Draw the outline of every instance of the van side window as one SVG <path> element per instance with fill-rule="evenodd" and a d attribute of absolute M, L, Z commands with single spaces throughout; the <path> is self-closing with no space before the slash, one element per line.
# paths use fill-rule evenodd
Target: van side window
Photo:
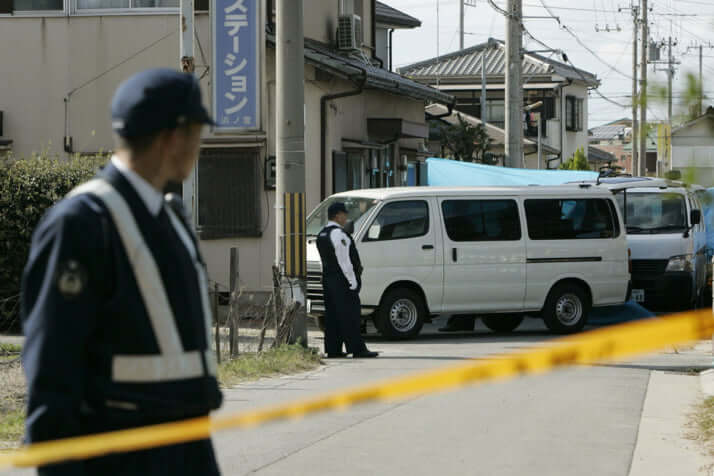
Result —
<path fill-rule="evenodd" d="M 515 200 L 446 200 L 442 204 L 445 226 L 448 237 L 454 242 L 477 241 L 516 241 L 521 239 L 521 229 L 518 208 Z"/>
<path fill-rule="evenodd" d="M 617 235 L 615 231 L 615 218 L 611 207 L 606 199 L 527 199 L 525 203 L 529 237 L 533 240 L 593 239 L 613 238 Z"/>
<path fill-rule="evenodd" d="M 363 241 L 380 241 L 413 238 L 425 235 L 428 231 L 429 227 L 429 218 L 427 201 L 399 201 L 386 204 L 372 223 Z"/>

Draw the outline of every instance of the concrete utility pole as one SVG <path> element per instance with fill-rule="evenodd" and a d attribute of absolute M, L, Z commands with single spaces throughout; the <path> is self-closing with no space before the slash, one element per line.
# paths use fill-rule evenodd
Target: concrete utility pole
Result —
<path fill-rule="evenodd" d="M 637 117 L 638 111 L 638 91 L 637 78 L 638 74 L 637 70 L 638 62 L 637 54 L 638 50 L 638 19 L 639 13 L 637 5 L 631 5 L 633 20 L 633 53 L 632 62 L 633 70 L 632 93 L 632 136 L 631 140 L 632 148 L 632 152 L 631 171 L 636 175 L 639 169 L 638 132 L 638 126 L 639 122 Z"/>
<path fill-rule="evenodd" d="M 522 45 L 522 31 L 521 27 L 522 7 L 522 0 L 508 0 L 506 22 L 507 26 L 506 45 L 507 56 L 506 73 L 505 143 L 505 167 L 522 167 L 523 155 L 522 147 L 523 139 L 523 101 L 522 78 L 522 61 L 521 57 Z"/>
<path fill-rule="evenodd" d="M 702 73 L 703 57 L 703 46 L 701 43 L 699 46 L 699 89 L 700 87 L 699 95 L 698 112 L 698 116 L 701 116 L 703 113 L 703 77 Z"/>
<path fill-rule="evenodd" d="M 649 35 L 648 30 L 648 9 L 647 0 L 641 0 L 642 22 L 641 49 L 641 69 L 640 92 L 641 99 L 640 116 L 640 149 L 639 153 L 640 163 L 639 169 L 637 175 L 646 175 L 647 149 L 647 66 L 648 62 L 647 53 Z"/>
<path fill-rule="evenodd" d="M 193 74 L 195 69 L 194 64 L 194 0 L 180 0 L 180 13 L 179 17 L 180 37 L 180 67 L 183 72 Z M 192 219 L 195 210 L 194 199 L 195 184 L 198 164 L 196 164 L 188 177 L 182 185 L 182 193 L 185 212 L 192 218 L 189 221 L 195 227 L 196 221 Z"/>
<path fill-rule="evenodd" d="M 465 13 L 464 10 L 465 4 L 465 0 L 460 0 L 460 28 L 459 30 L 460 34 L 460 38 L 459 49 L 462 50 L 464 49 L 464 17 Z"/>
<path fill-rule="evenodd" d="M 486 61 L 486 53 L 490 47 L 489 43 L 482 52 L 481 59 L 481 93 L 480 97 L 481 107 L 481 119 L 485 127 L 486 119 L 487 92 L 486 67 L 485 65 Z"/>
<path fill-rule="evenodd" d="M 669 162 L 668 166 L 670 171 L 672 169 L 671 144 L 672 118 L 673 90 L 673 80 L 674 70 L 672 48 L 672 37 L 668 36 L 668 64 L 667 68 L 668 84 L 668 107 L 667 122 L 668 126 L 667 131 L 668 136 L 666 141 L 667 147 L 666 158 L 668 158 Z M 658 156 L 657 165 L 657 176 L 660 177 L 662 172 L 659 165 L 660 161 Z"/>
<path fill-rule="evenodd" d="M 293 233 L 294 227 L 289 226 L 283 216 L 286 211 L 285 194 L 302 194 L 304 204 L 305 184 L 304 116 L 304 45 L 303 22 L 303 0 L 277 0 L 276 25 L 276 120 L 277 127 L 276 162 L 276 253 L 276 264 L 281 273 L 282 287 L 285 292 L 284 301 L 287 308 L 291 307 L 290 300 L 302 303 L 294 322 L 292 333 L 292 343 L 301 338 L 303 345 L 307 345 L 307 339 L 305 305 L 305 275 L 293 275 L 290 281 L 286 275 L 286 243 L 294 237 L 286 234 L 286 227 Z M 290 252 L 297 255 L 296 261 L 305 259 L 305 243 L 303 234 Z M 296 212 L 295 216 L 300 216 L 304 226 L 305 215 Z"/>

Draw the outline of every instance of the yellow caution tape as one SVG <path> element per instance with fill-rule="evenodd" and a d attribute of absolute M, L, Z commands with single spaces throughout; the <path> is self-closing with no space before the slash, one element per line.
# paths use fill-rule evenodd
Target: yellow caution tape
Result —
<path fill-rule="evenodd" d="M 504 379 L 518 375 L 537 374 L 558 367 L 575 364 L 587 364 L 605 360 L 610 360 L 658 350 L 666 346 L 711 337 L 714 333 L 714 319 L 710 310 L 686 313 L 613 326 L 551 341 L 550 345 L 486 360 L 480 360 L 424 372 L 321 396 L 227 416 L 197 418 L 178 422 L 38 443 L 12 451 L 0 454 L 0 468 L 11 466 L 38 466 L 68 460 L 94 457 L 109 453 L 131 451 L 196 440 L 205 438 L 215 431 L 231 428 L 248 428 L 272 421 L 298 418 L 317 412 L 342 409 L 361 403 L 402 398 L 452 389 L 476 383 Z"/>

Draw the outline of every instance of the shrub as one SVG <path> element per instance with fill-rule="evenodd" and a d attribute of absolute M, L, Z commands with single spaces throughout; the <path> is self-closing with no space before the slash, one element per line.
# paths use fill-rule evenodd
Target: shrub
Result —
<path fill-rule="evenodd" d="M 0 331 L 19 329 L 19 297 L 22 271 L 26 262 L 33 231 L 45 211 L 77 185 L 91 178 L 101 166 L 107 162 L 107 155 L 100 155 L 85 157 L 76 156 L 65 160 L 42 155 L 18 160 L 6 159 L 0 163 Z"/>

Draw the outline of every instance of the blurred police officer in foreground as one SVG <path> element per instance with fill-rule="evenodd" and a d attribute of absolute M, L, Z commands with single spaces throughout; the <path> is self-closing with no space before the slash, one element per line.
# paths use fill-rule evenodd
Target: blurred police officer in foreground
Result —
<path fill-rule="evenodd" d="M 212 123 L 203 106 L 198 82 L 193 76 L 166 69 L 153 69 L 134 75 L 118 87 L 111 105 L 112 124 L 116 137 L 116 153 L 108 166 L 94 179 L 76 189 L 48 211 L 35 230 L 23 278 L 22 315 L 26 340 L 22 358 L 29 388 L 26 430 L 27 443 L 129 428 L 202 416 L 219 407 L 222 399 L 215 375 L 215 360 L 209 346 L 211 314 L 208 304 L 206 271 L 195 238 L 181 211 L 167 206 L 161 193 L 169 181 L 181 182 L 189 175 L 198 157 L 202 125 Z M 219 473 L 210 439 L 47 466 L 38 471 L 44 475 L 214 475 Z"/>
<path fill-rule="evenodd" d="M 361 306 L 359 298 L 362 268 L 359 256 L 352 237 L 343 228 L 348 218 L 347 209 L 343 203 L 337 202 L 328 207 L 328 222 L 318 235 L 316 242 L 322 263 L 324 296 L 325 302 L 325 352 L 328 358 L 337 358 L 352 354 L 354 358 L 366 358 L 377 357 L 379 353 L 368 351 L 360 332 L 361 322 Z M 347 352 L 342 352 L 343 342 Z"/>

